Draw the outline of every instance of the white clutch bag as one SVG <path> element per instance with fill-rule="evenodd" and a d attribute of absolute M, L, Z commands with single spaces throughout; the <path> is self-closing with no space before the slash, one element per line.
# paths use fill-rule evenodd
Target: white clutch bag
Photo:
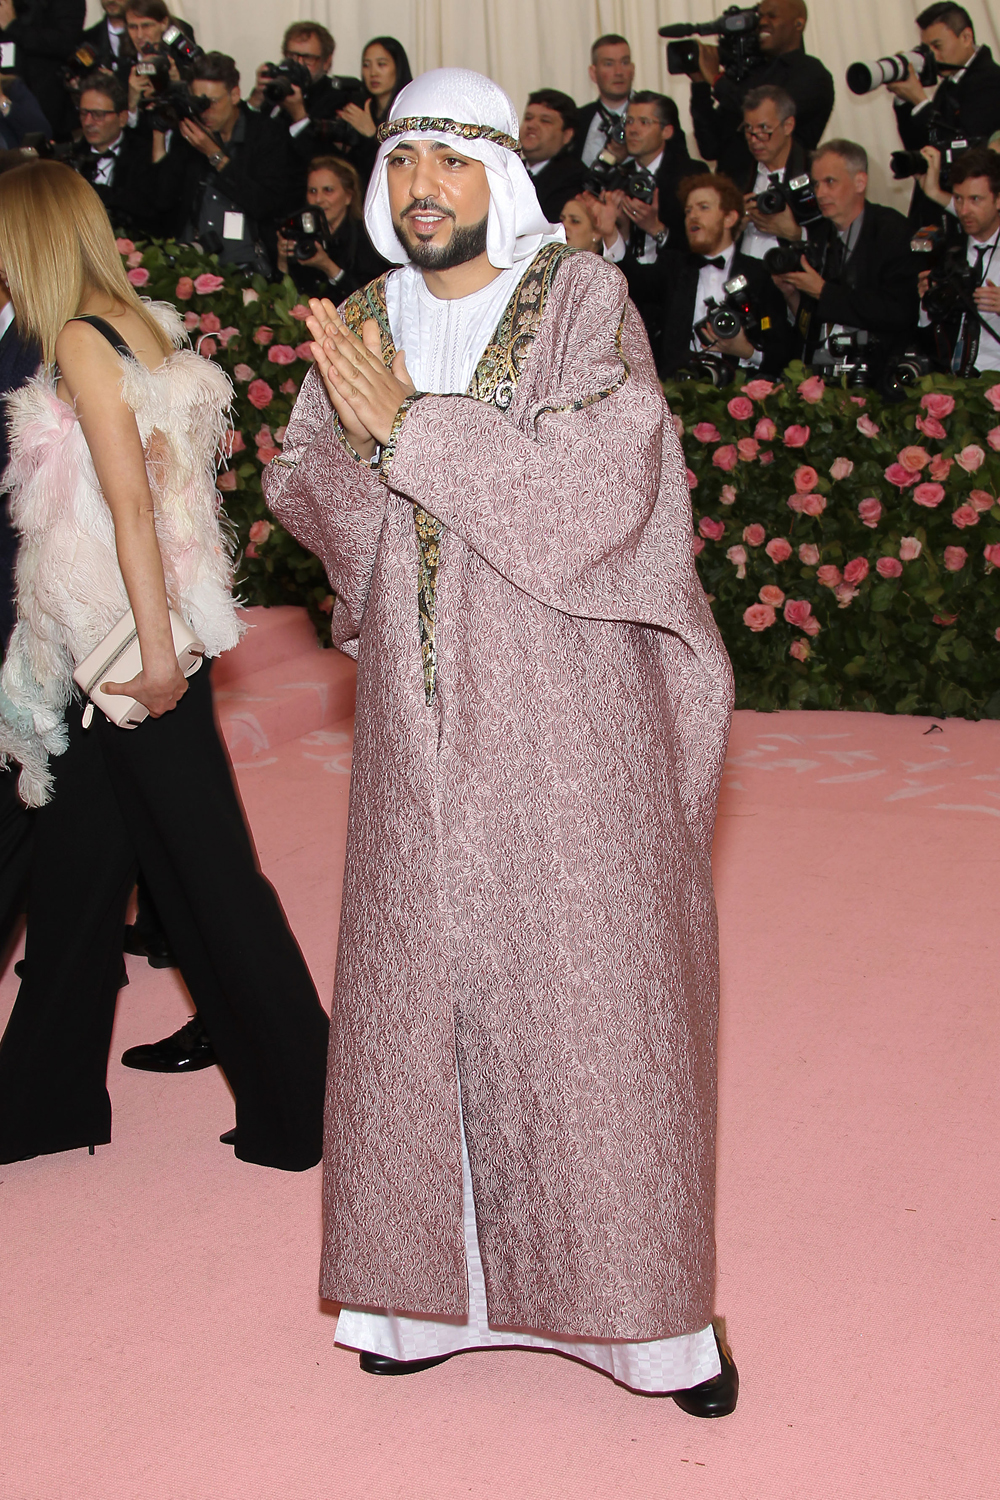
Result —
<path fill-rule="evenodd" d="M 149 716 L 148 708 L 129 696 L 104 694 L 99 686 L 105 682 L 127 683 L 142 670 L 141 653 L 133 615 L 131 609 L 98 645 L 74 670 L 74 680 L 90 700 L 83 714 L 83 728 L 89 727 L 96 705 L 111 722 L 124 729 L 135 728 Z M 174 646 L 180 669 L 186 678 L 192 676 L 201 666 L 205 648 L 178 614 L 172 609 L 169 614 Z"/>

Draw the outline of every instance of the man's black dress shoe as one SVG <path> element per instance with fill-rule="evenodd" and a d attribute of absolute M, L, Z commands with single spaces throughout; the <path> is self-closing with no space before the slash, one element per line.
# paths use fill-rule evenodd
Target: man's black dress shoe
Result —
<path fill-rule="evenodd" d="M 124 1051 L 121 1060 L 123 1065 L 138 1070 L 166 1073 L 181 1073 L 199 1070 L 215 1065 L 217 1061 L 211 1042 L 196 1013 L 185 1025 L 173 1034 L 153 1044 L 142 1044 Z"/>
<path fill-rule="evenodd" d="M 230 1146 L 235 1146 L 237 1133 L 234 1127 L 220 1135 L 219 1139 L 221 1143 Z"/>
<path fill-rule="evenodd" d="M 177 967 L 176 961 L 165 938 L 155 934 L 142 933 L 135 924 L 125 925 L 123 943 L 124 952 L 146 958 L 151 967 L 158 969 Z"/>
<path fill-rule="evenodd" d="M 678 1406 L 690 1415 L 706 1418 L 720 1417 L 731 1414 L 736 1409 L 739 1387 L 739 1378 L 737 1368 L 729 1351 L 715 1334 L 722 1367 L 720 1374 L 687 1389 L 670 1393 Z"/>
<path fill-rule="evenodd" d="M 27 971 L 26 966 L 26 961 L 23 957 L 14 964 L 14 973 L 18 978 L 23 980 L 26 976 Z M 119 990 L 129 985 L 129 978 L 124 960 L 123 958 L 121 965 L 119 976 L 118 987 Z"/>
<path fill-rule="evenodd" d="M 377 1375 L 392 1376 L 414 1374 L 440 1364 L 451 1358 L 453 1354 L 408 1361 L 398 1360 L 369 1351 L 361 1351 L 359 1357 L 360 1368 L 365 1372 Z"/>

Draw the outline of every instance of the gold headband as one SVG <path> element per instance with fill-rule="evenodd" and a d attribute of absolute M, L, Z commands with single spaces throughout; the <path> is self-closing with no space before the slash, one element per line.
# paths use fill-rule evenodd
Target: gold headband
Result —
<path fill-rule="evenodd" d="M 448 118 L 408 117 L 385 123 L 378 127 L 377 138 L 381 144 L 394 137 L 406 134 L 445 134 L 467 140 L 484 139 L 507 149 L 518 156 L 522 155 L 520 144 L 514 137 L 492 127 L 461 123 Z"/>

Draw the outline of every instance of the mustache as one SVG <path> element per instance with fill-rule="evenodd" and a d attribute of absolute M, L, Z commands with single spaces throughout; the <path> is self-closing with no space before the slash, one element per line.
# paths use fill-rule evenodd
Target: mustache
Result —
<path fill-rule="evenodd" d="M 414 202 L 401 211 L 400 218 L 402 219 L 416 212 L 432 210 L 442 214 L 454 220 L 456 216 L 454 211 L 438 203 L 430 197 Z"/>

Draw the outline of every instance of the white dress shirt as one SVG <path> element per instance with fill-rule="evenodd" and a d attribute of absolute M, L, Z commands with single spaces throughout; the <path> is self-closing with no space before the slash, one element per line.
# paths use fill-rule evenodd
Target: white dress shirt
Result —
<path fill-rule="evenodd" d="M 0 311 L 0 340 L 2 340 L 13 321 L 15 316 L 14 304 L 9 299 Z"/>
<path fill-rule="evenodd" d="M 659 252 L 656 237 L 646 233 L 643 237 L 643 248 L 636 258 L 641 264 L 651 264 L 655 261 Z M 620 263 L 626 253 L 627 245 L 620 233 L 615 243 L 610 247 L 605 247 L 603 254 L 605 258 L 616 264 Z M 662 162 L 663 151 L 643 170 L 655 177 Z"/>
<path fill-rule="evenodd" d="M 1000 314 L 980 311 L 979 315 L 980 325 L 978 350 L 974 367 L 982 372 L 1000 370 Z M 967 261 L 973 267 L 979 263 L 978 250 L 985 247 L 985 254 L 982 261 L 981 285 L 989 281 L 1000 284 L 1000 252 L 997 247 L 1000 233 L 996 232 L 987 241 L 979 242 L 969 236 L 967 240 Z"/>
<path fill-rule="evenodd" d="M 93 182 L 94 186 L 110 184 L 115 163 L 120 153 L 124 138 L 124 132 L 120 132 L 115 141 L 103 148 L 99 157 Z"/>
<path fill-rule="evenodd" d="M 767 251 L 778 246 L 779 241 L 776 236 L 758 230 L 754 224 L 748 220 L 741 242 L 742 252 L 746 255 L 762 260 Z M 770 184 L 771 172 L 763 163 L 759 163 L 751 195 L 755 196 L 766 190 Z M 779 176 L 782 169 L 778 169 Z"/>
<path fill-rule="evenodd" d="M 602 115 L 598 109 L 592 120 L 585 139 L 583 149 L 581 154 L 584 165 L 589 167 L 596 158 L 605 145 L 607 137 L 602 125 Z M 627 98 L 618 106 L 604 105 L 608 113 L 624 117 L 629 102 Z"/>

